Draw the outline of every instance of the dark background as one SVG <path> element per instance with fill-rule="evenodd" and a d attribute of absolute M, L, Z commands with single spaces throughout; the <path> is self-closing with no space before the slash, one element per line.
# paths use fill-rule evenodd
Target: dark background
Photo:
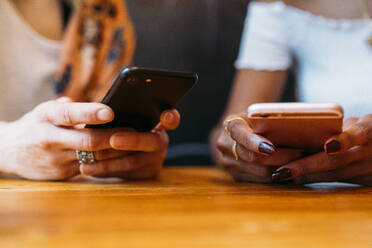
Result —
<path fill-rule="evenodd" d="M 127 0 L 128 7 L 137 32 L 137 47 L 133 64 L 137 66 L 153 67 L 197 72 L 199 76 L 199 82 L 177 107 L 181 114 L 182 119 L 180 127 L 175 131 L 169 132 L 170 142 L 166 164 L 212 164 L 208 151 L 208 137 L 211 130 L 222 114 L 234 74 L 233 64 L 238 53 L 241 33 L 249 0 Z"/>

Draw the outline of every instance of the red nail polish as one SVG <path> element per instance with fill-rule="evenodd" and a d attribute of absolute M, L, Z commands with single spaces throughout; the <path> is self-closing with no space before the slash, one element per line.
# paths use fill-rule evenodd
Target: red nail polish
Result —
<path fill-rule="evenodd" d="M 266 142 L 261 142 L 259 146 L 259 152 L 264 153 L 270 155 L 274 152 L 274 147 L 270 144 Z"/>
<path fill-rule="evenodd" d="M 332 141 L 326 144 L 325 147 L 325 151 L 328 153 L 334 153 L 340 150 L 341 150 L 341 144 L 340 142 L 336 140 L 332 140 Z"/>
<path fill-rule="evenodd" d="M 291 169 L 287 168 L 283 168 L 283 169 L 276 171 L 272 174 L 272 178 L 273 182 L 280 182 L 285 181 L 291 178 L 292 177 L 292 173 Z"/>

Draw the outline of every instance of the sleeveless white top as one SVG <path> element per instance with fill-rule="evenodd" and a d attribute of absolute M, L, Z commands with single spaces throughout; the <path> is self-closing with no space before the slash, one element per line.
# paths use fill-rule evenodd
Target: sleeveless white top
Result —
<path fill-rule="evenodd" d="M 354 20 L 344 19 L 340 20 L 324 18 L 296 8 L 288 6 L 281 2 L 266 3 L 258 2 L 252 2 L 249 6 L 239 55 L 235 65 L 237 69 L 271 70 L 286 70 L 296 62 L 297 67 L 298 100 L 305 102 L 333 102 L 338 103 L 344 107 L 346 117 L 356 116 L 360 117 L 366 114 L 372 114 L 372 48 L 368 45 L 367 40 L 372 34 L 372 20 Z"/>
<path fill-rule="evenodd" d="M 22 17 L 8 0 L 0 0 L 0 81 L 0 121 L 12 121 L 17 119 L 40 103 L 53 97 L 54 93 L 53 77 L 58 67 L 59 57 L 61 46 L 60 42 L 47 39 L 36 32 L 24 21 Z"/>

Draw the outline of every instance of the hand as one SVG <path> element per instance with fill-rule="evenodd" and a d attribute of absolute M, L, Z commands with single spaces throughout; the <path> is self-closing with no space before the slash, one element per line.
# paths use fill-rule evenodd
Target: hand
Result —
<path fill-rule="evenodd" d="M 295 149 L 285 149 L 275 148 L 271 141 L 261 136 L 254 133 L 246 120 L 245 121 L 246 115 L 245 113 L 238 115 L 232 115 L 226 118 L 221 129 L 217 142 L 217 147 L 219 152 L 217 156 L 217 163 L 227 170 L 237 181 L 243 181 L 263 183 L 272 183 L 272 173 L 279 167 L 303 156 L 303 151 Z M 236 151 L 239 159 L 236 160 L 232 150 L 234 142 L 237 142 Z"/>
<path fill-rule="evenodd" d="M 66 97 L 55 101 L 49 101 L 41 104 L 33 110 L 17 121 L 10 123 L 3 124 L 0 134 L 0 169 L 2 172 L 15 174 L 24 178 L 38 180 L 61 180 L 70 178 L 80 173 L 79 169 L 80 165 L 76 159 L 75 149 L 82 150 L 95 151 L 97 163 L 101 163 L 110 164 L 112 159 L 119 158 L 128 155 L 128 151 L 118 150 L 113 149 L 111 139 L 114 135 L 123 130 L 113 129 L 102 130 L 88 129 L 82 129 L 80 124 L 102 124 L 110 121 L 114 118 L 114 114 L 110 108 L 105 105 L 97 103 L 71 103 Z M 122 171 L 134 171 L 139 168 L 141 164 L 139 163 L 129 167 L 122 168 Z M 178 124 L 177 120 L 171 124 L 169 128 L 174 128 Z M 144 176 L 133 173 L 138 177 Z M 171 113 L 179 114 L 173 110 Z M 168 116 L 166 111 L 163 115 Z"/>
<path fill-rule="evenodd" d="M 170 130 L 175 129 L 179 125 L 180 119 L 179 113 L 175 110 L 168 110 L 163 112 L 160 118 L 161 122 L 151 133 L 145 133 L 126 131 L 118 132 L 112 135 L 110 139 L 110 144 L 113 149 L 127 151 L 126 155 L 119 158 L 115 158 L 96 162 L 91 164 L 83 164 L 81 170 L 83 174 L 100 177 L 119 177 L 127 179 L 143 179 L 155 177 L 161 169 L 164 161 L 169 140 L 165 130 Z"/>
<path fill-rule="evenodd" d="M 330 138 L 325 144 L 325 152 L 319 153 L 290 163 L 279 168 L 273 175 L 275 181 L 281 181 L 292 180 L 296 183 L 302 184 L 306 183 L 319 182 L 338 181 L 349 182 L 372 186 L 372 115 L 367 115 L 362 118 L 350 118 L 344 124 L 344 131 L 340 134 Z"/>

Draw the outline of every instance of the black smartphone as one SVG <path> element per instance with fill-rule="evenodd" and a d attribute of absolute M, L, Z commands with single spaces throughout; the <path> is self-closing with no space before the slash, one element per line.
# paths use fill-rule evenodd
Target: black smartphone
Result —
<path fill-rule="evenodd" d="M 87 125 L 86 128 L 104 128 L 127 127 L 140 132 L 146 132 L 150 131 L 159 123 L 161 114 L 164 110 L 174 108 L 181 99 L 195 84 L 199 80 L 196 73 L 137 67 L 127 67 L 120 72 L 113 82 L 111 87 L 101 102 L 111 107 L 115 114 L 114 120 L 106 124 L 94 125 Z"/>

